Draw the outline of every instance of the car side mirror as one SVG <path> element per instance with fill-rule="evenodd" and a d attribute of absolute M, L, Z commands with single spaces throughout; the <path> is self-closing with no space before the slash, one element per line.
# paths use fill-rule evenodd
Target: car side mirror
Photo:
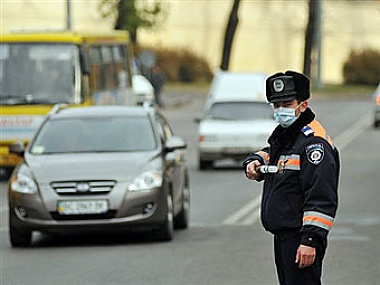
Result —
<path fill-rule="evenodd" d="M 185 149 L 187 146 L 186 142 L 181 138 L 176 136 L 173 136 L 166 141 L 165 146 L 165 151 L 168 152 L 175 151 L 173 150 L 180 149 Z"/>
<path fill-rule="evenodd" d="M 23 156 L 25 152 L 25 147 L 24 142 L 20 141 L 14 143 L 9 146 L 9 153 L 15 154 L 19 156 Z"/>

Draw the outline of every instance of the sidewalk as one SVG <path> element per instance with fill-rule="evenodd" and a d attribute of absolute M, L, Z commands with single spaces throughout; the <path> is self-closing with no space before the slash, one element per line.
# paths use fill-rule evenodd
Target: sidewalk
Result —
<path fill-rule="evenodd" d="M 162 96 L 165 107 L 177 107 L 182 105 L 187 104 L 191 101 L 193 96 L 207 96 L 209 89 L 210 85 L 204 84 L 201 85 L 197 84 L 175 84 L 169 83 L 164 86 L 162 92 Z M 352 90 L 346 93 L 340 92 L 334 92 L 312 91 L 311 100 L 356 100 L 363 101 L 372 100 L 372 92 L 356 92 Z"/>

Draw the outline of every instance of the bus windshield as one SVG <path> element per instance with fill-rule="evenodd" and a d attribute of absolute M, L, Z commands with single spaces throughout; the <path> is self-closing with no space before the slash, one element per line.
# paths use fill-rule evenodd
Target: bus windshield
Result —
<path fill-rule="evenodd" d="M 0 44 L 0 105 L 7 105 L 40 104 L 73 103 L 80 103 L 79 83 L 80 73 L 79 54 L 77 46 L 70 44 L 51 44 L 34 43 L 30 44 Z"/>

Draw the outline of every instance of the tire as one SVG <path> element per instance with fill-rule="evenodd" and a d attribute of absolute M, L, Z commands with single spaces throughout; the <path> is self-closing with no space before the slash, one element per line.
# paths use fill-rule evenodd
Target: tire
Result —
<path fill-rule="evenodd" d="M 9 235 L 10 243 L 12 247 L 27 247 L 31 246 L 32 238 L 32 232 L 30 231 L 22 231 L 10 225 L 9 228 Z"/>
<path fill-rule="evenodd" d="M 185 229 L 189 227 L 189 221 L 190 201 L 190 193 L 188 185 L 185 185 L 184 189 L 183 190 L 182 205 L 180 213 L 175 217 L 174 222 L 174 228 L 177 229 Z"/>
<path fill-rule="evenodd" d="M 380 126 L 380 121 L 374 121 L 374 127 L 377 128 Z"/>
<path fill-rule="evenodd" d="M 199 169 L 202 170 L 212 169 L 213 167 L 213 161 L 199 160 Z"/>
<path fill-rule="evenodd" d="M 167 195 L 166 202 L 166 214 L 165 221 L 162 223 L 157 231 L 157 236 L 158 240 L 163 241 L 169 241 L 173 239 L 174 231 L 174 222 L 173 205 L 173 201 L 172 196 L 169 192 Z"/>

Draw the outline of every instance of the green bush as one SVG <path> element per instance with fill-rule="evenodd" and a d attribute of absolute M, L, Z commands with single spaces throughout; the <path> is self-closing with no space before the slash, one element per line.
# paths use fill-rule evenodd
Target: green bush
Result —
<path fill-rule="evenodd" d="M 186 49 L 182 49 L 162 48 L 160 49 L 152 48 L 139 47 L 135 49 L 135 53 L 138 55 L 140 50 L 149 50 L 156 54 L 157 58 L 157 63 L 165 74 L 168 81 L 175 82 L 195 82 L 210 81 L 212 77 L 212 72 L 208 63 L 205 59 Z"/>
<path fill-rule="evenodd" d="M 347 61 L 344 63 L 343 70 L 343 76 L 345 84 L 354 84 L 373 85 L 377 85 L 380 80 L 380 52 L 376 50 L 372 49 L 365 49 L 361 51 L 352 50 Z"/>

